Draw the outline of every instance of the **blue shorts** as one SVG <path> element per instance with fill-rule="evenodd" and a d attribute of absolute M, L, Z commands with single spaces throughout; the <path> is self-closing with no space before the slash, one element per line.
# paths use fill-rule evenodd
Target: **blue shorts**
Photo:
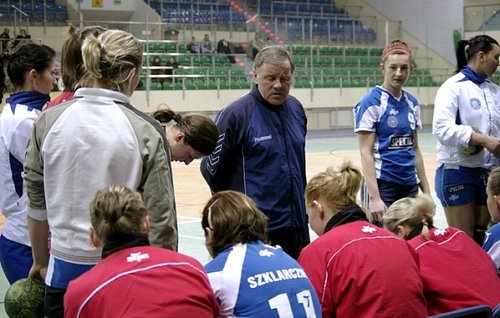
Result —
<path fill-rule="evenodd" d="M 388 207 L 396 201 L 402 198 L 409 197 L 414 197 L 418 194 L 419 186 L 418 184 L 412 185 L 402 185 L 387 181 L 379 179 L 377 179 L 377 183 L 380 197 L 387 207 Z"/>
<path fill-rule="evenodd" d="M 47 272 L 46 280 L 45 282 L 47 286 L 52 287 L 56 289 L 67 289 L 69 282 L 70 281 L 78 277 L 92 268 L 95 265 L 91 265 L 77 264 L 68 262 L 56 258 L 51 254 L 49 258 L 49 262 Z"/>
<path fill-rule="evenodd" d="M 26 278 L 32 266 L 33 260 L 31 247 L 10 240 L 1 235 L 0 238 L 0 262 L 5 275 L 10 284 L 12 284 L 22 278 Z"/>
<path fill-rule="evenodd" d="M 437 196 L 444 207 L 449 207 L 460 206 L 474 202 L 476 206 L 485 206 L 487 198 L 486 190 L 486 186 L 489 170 L 483 168 L 457 167 L 449 167 L 442 163 L 436 170 L 435 181 L 435 188 Z"/>

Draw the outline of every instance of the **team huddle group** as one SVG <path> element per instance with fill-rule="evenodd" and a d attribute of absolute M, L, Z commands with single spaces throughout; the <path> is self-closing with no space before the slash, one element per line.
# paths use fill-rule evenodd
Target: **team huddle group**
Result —
<path fill-rule="evenodd" d="M 500 182 L 500 87 L 489 80 L 499 64 L 500 46 L 496 40 L 484 34 L 457 44 L 457 72 L 438 89 L 432 128 L 438 144 L 435 190 L 444 208 L 449 228 L 433 227 L 435 209 L 416 133 L 422 125 L 418 99 L 403 89 L 412 69 L 412 52 L 404 42 L 395 39 L 383 51 L 380 66 L 385 81 L 371 89 L 354 108 L 355 129 L 360 141 L 361 169 L 350 162 L 331 167 L 307 180 L 305 150 L 307 119 L 301 102 L 289 94 L 294 70 L 293 57 L 281 46 L 266 46 L 254 58 L 255 85 L 250 92 L 223 108 L 213 120 L 202 114 L 178 114 L 166 107 L 147 115 L 134 107 L 129 100 L 140 80 L 143 51 L 143 43 L 127 32 L 94 26 L 80 29 L 71 26 L 61 52 L 61 73 L 66 90 L 51 102 L 49 95 L 55 82 L 55 50 L 43 44 L 27 43 L 1 56 L 1 91 L 11 90 L 0 117 L 0 207 L 6 217 L 0 238 L 0 264 L 10 284 L 24 277 L 45 281 L 44 315 L 53 317 L 423 317 L 484 304 L 493 310 L 500 302 L 500 223 Z M 171 160 L 189 163 L 201 157 L 200 171 L 213 194 L 203 208 L 201 223 L 211 260 L 204 266 L 192 258 L 177 252 L 178 234 Z M 357 202 L 362 183 L 366 185 L 363 208 Z M 319 237 L 310 243 L 309 226 Z"/>

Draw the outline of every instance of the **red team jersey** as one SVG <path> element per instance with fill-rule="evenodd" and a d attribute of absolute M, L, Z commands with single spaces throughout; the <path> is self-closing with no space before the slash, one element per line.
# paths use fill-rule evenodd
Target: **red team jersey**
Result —
<path fill-rule="evenodd" d="M 356 221 L 335 227 L 321 236 L 302 251 L 299 260 L 317 293 L 321 303 L 323 317 L 384 317 L 391 318 L 396 317 L 419 318 L 426 317 L 427 313 L 423 291 L 422 280 L 420 276 L 415 253 L 407 243 L 390 232 L 375 226 L 365 221 Z"/>
<path fill-rule="evenodd" d="M 203 318 L 218 317 L 219 306 L 211 288 L 203 266 L 193 258 L 162 248 L 147 246 L 137 246 L 118 251 L 105 258 L 89 271 L 85 273 L 70 283 L 64 299 L 65 317 L 104 317 L 108 318 L 129 317 L 185 317 L 188 313 L 190 317 Z"/>
<path fill-rule="evenodd" d="M 489 255 L 466 234 L 458 229 L 452 228 L 441 229 L 435 228 L 430 231 L 430 240 L 419 235 L 407 242 L 416 250 L 420 260 L 420 269 L 423 280 L 429 315 L 437 314 L 482 304 L 486 304 L 492 308 L 500 302 L 500 280 L 497 276 L 495 267 Z"/>

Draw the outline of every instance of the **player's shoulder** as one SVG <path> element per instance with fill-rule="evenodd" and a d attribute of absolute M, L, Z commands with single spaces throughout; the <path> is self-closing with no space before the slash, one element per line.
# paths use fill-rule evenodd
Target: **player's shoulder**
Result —
<path fill-rule="evenodd" d="M 372 106 L 380 106 L 381 102 L 380 103 L 383 92 L 383 90 L 380 86 L 376 86 L 372 88 L 359 100 L 356 107 L 365 109 Z"/>

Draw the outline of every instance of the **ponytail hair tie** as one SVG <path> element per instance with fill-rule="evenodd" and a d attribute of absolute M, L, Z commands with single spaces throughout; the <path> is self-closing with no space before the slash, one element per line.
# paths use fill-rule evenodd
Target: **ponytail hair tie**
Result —
<path fill-rule="evenodd" d="M 182 115 L 180 114 L 176 114 L 173 118 L 173 119 L 176 123 L 180 122 L 181 118 L 182 120 Z"/>

